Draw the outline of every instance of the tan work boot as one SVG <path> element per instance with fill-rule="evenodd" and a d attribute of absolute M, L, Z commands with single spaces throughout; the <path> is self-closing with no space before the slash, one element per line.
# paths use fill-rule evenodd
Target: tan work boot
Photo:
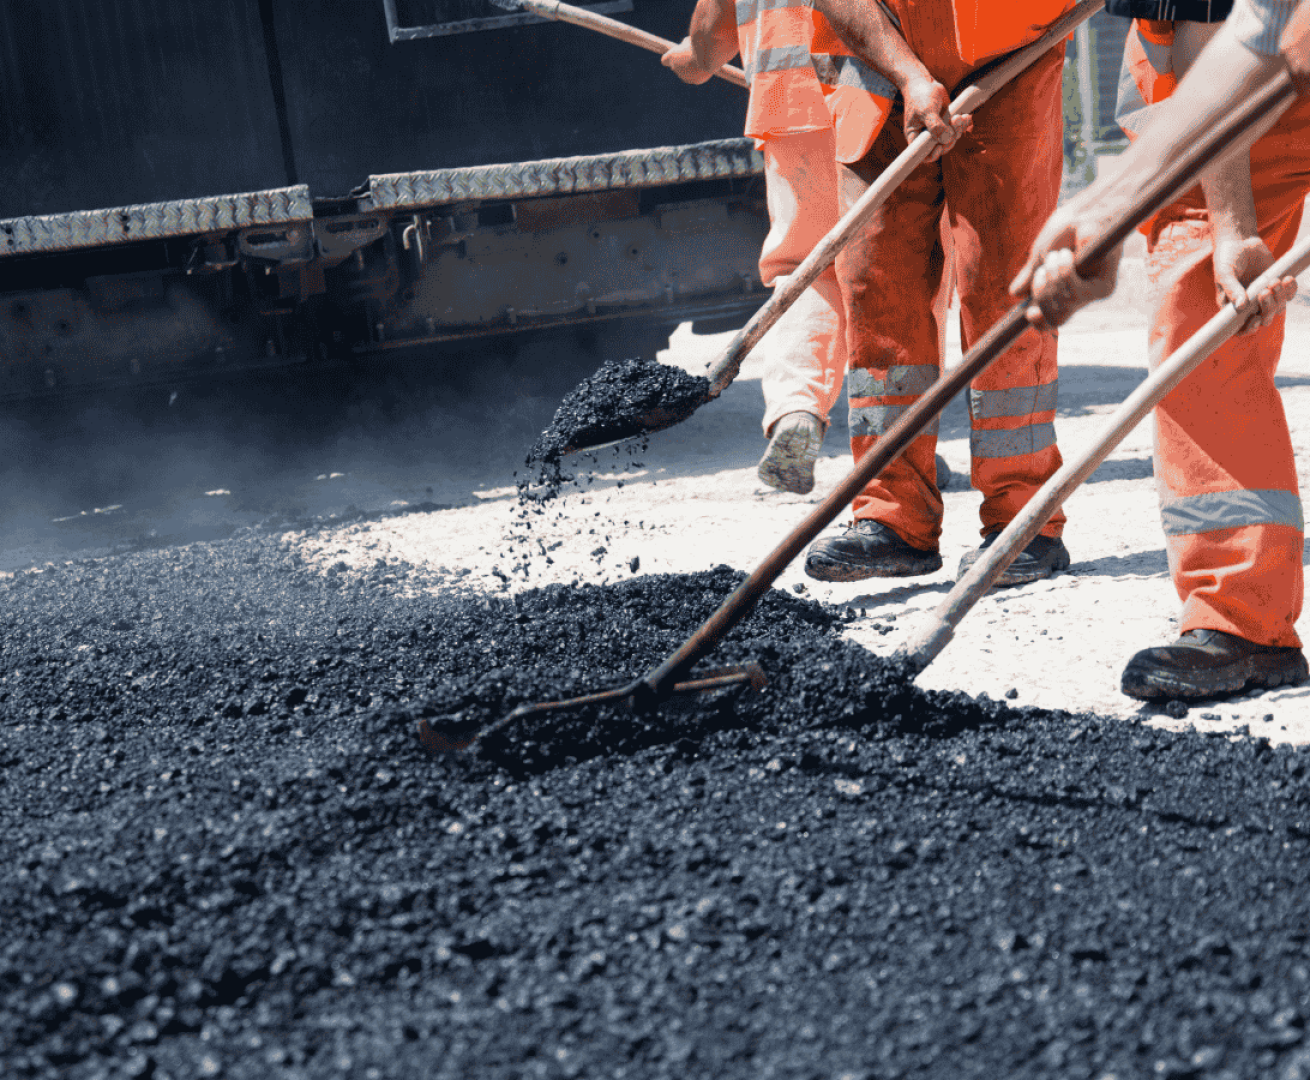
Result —
<path fill-rule="evenodd" d="M 803 410 L 786 414 L 775 422 L 770 443 L 758 466 L 758 475 L 764 483 L 776 489 L 799 494 L 808 494 L 814 488 L 814 465 L 823 440 L 823 425 L 817 417 Z"/>

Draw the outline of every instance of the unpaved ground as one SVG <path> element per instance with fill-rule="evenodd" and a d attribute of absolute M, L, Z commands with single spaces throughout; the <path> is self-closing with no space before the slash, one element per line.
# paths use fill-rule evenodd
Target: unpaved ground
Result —
<path fill-rule="evenodd" d="M 516 505 L 513 476 L 475 490 L 476 505 L 345 527 L 311 541 L 322 564 L 358 564 L 387 554 L 418 565 L 445 567 L 491 589 L 517 590 L 551 582 L 612 581 L 631 576 L 634 557 L 642 572 L 696 571 L 720 563 L 750 570 L 835 484 L 850 467 L 843 417 L 836 418 L 811 496 L 775 493 L 757 480 L 754 465 L 764 445 L 756 424 L 761 410 L 758 374 L 749 364 L 729 392 L 683 425 L 653 437 L 644 453 L 603 451 L 598 468 L 579 461 L 580 490 L 525 516 Z M 1120 694 L 1121 667 L 1136 650 L 1174 639 L 1178 601 L 1169 580 L 1152 473 L 1149 421 L 1131 434 L 1068 503 L 1066 540 L 1074 560 L 1070 574 L 990 595 L 965 619 L 951 645 L 919 679 L 920 686 L 1008 697 L 1022 703 L 1208 730 L 1240 728 L 1281 740 L 1310 742 L 1310 687 L 1279 690 L 1195 706 L 1181 721 Z M 1144 283 L 1139 253 L 1134 253 L 1115 298 L 1080 315 L 1062 334 L 1058 438 L 1067 458 L 1091 442 L 1118 404 L 1145 378 Z M 968 488 L 968 428 L 963 403 L 956 401 L 943 417 L 939 450 L 957 475 L 946 496 L 942 572 L 920 580 L 827 585 L 805 578 L 799 560 L 784 573 L 779 584 L 862 612 L 849 633 L 878 654 L 891 652 L 950 589 L 960 556 L 978 543 L 978 493 Z M 1303 294 L 1293 305 L 1279 380 L 1301 465 L 1302 487 L 1310 477 L 1310 304 Z M 661 359 L 698 371 L 728 336 L 696 337 L 684 326 Z M 951 362 L 959 358 L 958 336 L 952 335 Z"/>

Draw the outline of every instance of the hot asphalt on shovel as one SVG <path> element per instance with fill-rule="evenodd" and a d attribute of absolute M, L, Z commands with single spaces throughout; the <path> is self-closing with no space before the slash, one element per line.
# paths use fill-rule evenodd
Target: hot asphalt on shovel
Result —
<path fill-rule="evenodd" d="M 586 395 L 587 382 L 582 384 L 566 401 L 551 428 L 559 430 L 550 456 L 561 457 L 673 426 L 687 419 L 699 408 L 718 397 L 737 376 L 745 358 L 788 309 L 832 263 L 838 254 L 864 227 L 891 194 L 924 161 L 938 144 L 925 130 L 897 157 L 738 333 L 705 373 L 709 386 L 650 404 L 647 396 L 642 394 L 629 415 L 603 417 L 592 431 L 572 420 L 572 414 L 589 415 L 587 408 L 574 409 L 575 398 Z M 973 82 L 956 96 L 948 109 L 952 117 L 973 112 L 1104 6 L 1104 0 L 1085 0 L 1057 19 L 1039 39 L 978 74 Z M 681 369 L 666 369 L 685 379 Z"/>
<path fill-rule="evenodd" d="M 566 701 L 524 706 L 471 735 L 444 731 L 424 720 L 419 734 L 431 749 L 469 749 L 484 735 L 523 715 L 606 701 L 622 701 L 635 709 L 647 709 L 669 696 L 688 671 L 752 610 L 788 565 L 839 513 L 939 415 L 948 403 L 1028 329 L 1025 298 L 986 333 L 955 368 L 942 376 L 861 458 L 851 473 L 787 536 L 705 622 L 663 663 L 625 687 Z M 1252 128 L 1283 110 L 1297 93 L 1285 71 L 1256 93 L 1180 157 L 1166 165 L 1138 195 L 1133 204 L 1077 254 L 1074 265 L 1084 273 L 1114 251 L 1141 222 L 1189 188 L 1209 165 L 1240 142 Z M 736 681 L 754 681 L 744 668 L 732 673 Z M 980 560 L 975 568 L 985 573 L 995 562 Z"/>

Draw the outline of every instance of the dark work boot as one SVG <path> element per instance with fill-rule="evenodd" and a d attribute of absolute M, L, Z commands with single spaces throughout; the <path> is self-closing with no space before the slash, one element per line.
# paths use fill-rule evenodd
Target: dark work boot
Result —
<path fill-rule="evenodd" d="M 941 568 L 942 561 L 938 550 L 927 551 L 913 547 L 888 526 L 872 520 L 858 520 L 839 537 L 820 538 L 812 544 L 806 558 L 805 571 L 808 576 L 823 581 L 854 581 L 874 577 L 906 577 L 927 575 Z"/>
<path fill-rule="evenodd" d="M 1124 670 L 1121 683 L 1123 694 L 1140 699 L 1200 698 L 1236 692 L 1252 687 L 1267 688 L 1304 683 L 1310 676 L 1305 655 L 1300 648 L 1261 645 L 1232 634 L 1212 629 L 1193 629 L 1184 633 L 1171 645 L 1145 649 L 1134 655 Z"/>
<path fill-rule="evenodd" d="M 996 581 L 994 587 L 1014 586 L 1049 577 L 1055 573 L 1069 568 L 1071 561 L 1069 553 L 1061 539 L 1038 535 L 1029 544 L 1012 562 Z M 965 554 L 960 561 L 957 580 L 965 575 L 987 549 L 993 545 L 1000 533 L 989 534 L 978 548 Z"/>

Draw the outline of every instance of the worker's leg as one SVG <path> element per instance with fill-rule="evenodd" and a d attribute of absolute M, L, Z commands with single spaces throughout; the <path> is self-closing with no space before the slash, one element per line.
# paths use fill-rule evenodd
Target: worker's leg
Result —
<path fill-rule="evenodd" d="M 1156 408 L 1155 467 L 1171 574 L 1183 606 L 1177 644 L 1138 652 L 1124 671 L 1123 690 L 1135 697 L 1195 696 L 1303 680 L 1307 671 L 1295 625 L 1303 602 L 1303 522 L 1292 443 L 1275 379 L 1285 322 L 1281 317 L 1271 326 L 1228 340 Z M 1148 265 L 1154 289 L 1155 315 L 1150 338 L 1150 363 L 1155 368 L 1216 314 L 1211 232 L 1201 199 L 1195 191 L 1157 217 L 1148 242 Z M 1310 178 L 1310 108 L 1301 104 L 1251 150 L 1252 174 L 1261 235 L 1275 255 L 1284 254 L 1294 243 Z"/>
<path fill-rule="evenodd" d="M 830 410 L 840 391 L 845 371 L 845 337 L 843 312 L 834 269 L 830 267 L 789 309 L 756 347 L 763 359 L 764 429 L 767 436 L 776 420 L 790 412 L 805 411 L 817 416 L 826 426 Z M 771 224 L 759 261 L 761 280 L 767 287 L 781 284 L 837 222 L 839 216 L 832 130 L 773 136 L 764 141 L 766 192 Z"/>
<path fill-rule="evenodd" d="M 933 309 L 940 296 L 945 264 L 940 231 L 944 203 L 937 162 L 916 169 L 874 214 L 868 226 L 837 256 L 836 267 L 846 313 L 851 446 L 856 460 L 865 455 L 937 378 L 940 370 L 940 326 Z M 843 536 L 821 538 L 811 546 L 806 559 L 806 573 L 822 580 L 857 580 L 869 577 L 914 576 L 938 570 L 942 501 L 935 477 L 935 422 L 853 500 L 854 524 Z M 843 209 L 851 207 L 905 147 L 899 110 L 895 110 L 867 156 L 857 164 L 838 167 Z"/>
<path fill-rule="evenodd" d="M 1283 340 L 1283 318 L 1271 326 L 1229 340 L 1156 409 L 1157 481 L 1173 579 L 1184 605 L 1180 629 L 1216 628 L 1266 645 L 1299 646 L 1294 625 L 1301 609 L 1302 517 L 1290 434 L 1274 379 Z M 1151 267 L 1163 286 L 1150 339 L 1150 364 L 1158 366 L 1216 313 L 1209 224 L 1203 220 L 1183 220 L 1164 227 L 1151 248 Z"/>
<path fill-rule="evenodd" d="M 1044 57 L 975 113 L 973 130 L 941 159 L 961 307 L 962 344 L 966 350 L 1015 306 L 1008 284 L 1024 263 L 1033 239 L 1057 204 L 1062 166 L 1062 49 Z M 1001 531 L 1061 464 L 1054 428 L 1058 379 L 1056 337 L 1030 329 L 973 382 L 969 393 L 973 486 L 983 493 L 981 532 L 986 535 Z M 1043 528 L 1042 536 L 1059 538 L 1066 518 L 1059 510 Z"/>
<path fill-rule="evenodd" d="M 764 434 L 772 440 L 757 468 L 762 481 L 775 488 L 806 494 L 814 485 L 814 466 L 845 371 L 844 317 L 834 271 L 830 267 L 782 316 L 756 347 L 763 361 L 762 388 L 765 400 Z M 772 136 L 764 141 L 766 192 L 771 225 L 760 259 L 761 280 L 768 286 L 779 287 L 834 225 L 838 217 L 833 136 L 830 128 L 819 131 Z"/>
<path fill-rule="evenodd" d="M 941 362 L 939 325 L 933 314 L 944 276 L 944 256 L 939 229 L 944 206 L 938 162 L 921 166 L 886 200 L 867 226 L 837 257 L 837 275 L 846 307 L 849 373 L 850 431 L 853 456 L 858 461 L 937 378 Z M 854 519 L 882 522 L 916 549 L 936 551 L 940 534 L 942 509 L 934 461 L 937 426 L 935 422 L 854 499 Z M 843 208 L 851 207 L 905 147 L 900 112 L 894 111 L 866 159 L 840 169 Z"/>

